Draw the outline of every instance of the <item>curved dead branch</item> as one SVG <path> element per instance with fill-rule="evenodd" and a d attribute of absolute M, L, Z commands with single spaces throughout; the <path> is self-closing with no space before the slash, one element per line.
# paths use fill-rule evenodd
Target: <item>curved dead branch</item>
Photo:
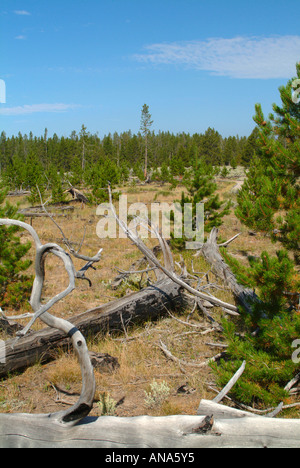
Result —
<path fill-rule="evenodd" d="M 59 423 L 73 425 L 89 414 L 92 407 L 95 393 L 95 382 L 92 364 L 91 363 L 85 339 L 79 330 L 71 323 L 63 319 L 55 317 L 48 312 L 53 305 L 68 295 L 74 290 L 76 273 L 71 257 L 60 246 L 51 243 L 43 245 L 40 240 L 35 230 L 27 224 L 16 220 L 0 219 L 0 225 L 4 225 L 8 226 L 13 225 L 25 229 L 30 233 L 34 240 L 36 249 L 35 266 L 35 277 L 30 302 L 32 308 L 34 313 L 30 321 L 22 331 L 18 332 L 18 336 L 24 336 L 29 330 L 36 320 L 39 318 L 48 326 L 59 330 L 63 332 L 71 338 L 74 349 L 81 367 L 82 379 L 82 391 L 78 402 L 68 410 L 53 414 L 49 416 Z M 49 301 L 44 306 L 41 302 L 45 276 L 45 269 L 44 267 L 46 255 L 50 253 L 54 255 L 63 261 L 64 265 L 69 277 L 69 284 L 67 288 Z"/>

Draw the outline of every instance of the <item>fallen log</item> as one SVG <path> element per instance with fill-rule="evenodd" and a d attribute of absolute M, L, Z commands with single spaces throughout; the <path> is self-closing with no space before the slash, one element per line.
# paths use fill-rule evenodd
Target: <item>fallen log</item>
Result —
<path fill-rule="evenodd" d="M 10 191 L 7 193 L 7 197 L 17 197 L 27 195 L 31 193 L 30 191 L 26 190 L 16 190 L 14 191 Z"/>
<path fill-rule="evenodd" d="M 163 315 L 166 315 L 168 310 L 174 310 L 182 308 L 187 305 L 188 299 L 183 295 L 180 287 L 168 278 L 166 278 L 138 292 L 109 303 L 90 310 L 74 317 L 69 320 L 84 335 L 88 337 L 100 332 L 103 333 L 123 330 L 124 325 L 132 324 L 145 321 L 149 319 L 154 320 Z M 7 340 L 5 343 L 5 362 L 0 363 L 0 377 L 6 376 L 9 372 L 18 371 L 23 369 L 38 362 L 46 362 L 53 359 L 54 351 L 59 347 L 67 347 L 69 344 L 69 338 L 59 330 L 48 328 L 37 332 L 33 332 L 25 336 Z"/>
<path fill-rule="evenodd" d="M 71 408 L 59 413 L 40 415 L 18 414 L 0 414 L 0 448 L 153 448 L 254 448 L 259 447 L 300 448 L 300 425 L 298 420 L 265 418 L 253 416 L 230 409 L 220 410 L 219 400 L 224 397 L 241 374 L 245 366 L 244 364 L 208 408 L 201 402 L 198 412 L 202 413 L 198 416 L 182 415 L 156 418 L 145 416 L 130 418 L 122 418 L 108 417 L 94 418 L 87 417 L 92 407 L 95 393 L 95 382 L 91 360 L 81 328 L 87 336 L 91 332 L 124 328 L 136 319 L 154 318 L 162 314 L 159 310 L 161 304 L 163 312 L 184 304 L 181 288 L 189 289 L 175 274 L 172 265 L 172 259 L 162 238 L 160 240 L 164 254 L 166 267 L 162 267 L 147 249 L 134 238 L 141 251 L 145 252 L 148 259 L 167 275 L 154 285 L 128 297 L 103 306 L 76 317 L 70 322 L 52 316 L 48 311 L 54 304 L 68 295 L 75 287 L 76 272 L 70 256 L 56 244 L 42 245 L 33 228 L 19 221 L 0 220 L 1 225 L 19 225 L 31 233 L 36 245 L 36 275 L 31 299 L 31 303 L 34 314 L 29 324 L 20 332 L 22 336 L 5 344 L 4 368 L 9 361 L 18 359 L 18 350 L 24 366 L 24 360 L 34 357 L 37 348 L 44 348 L 46 355 L 49 351 L 49 343 L 54 336 L 62 343 L 71 339 L 81 367 L 82 379 L 82 390 L 78 402 Z M 44 281 L 44 260 L 47 253 L 51 253 L 63 260 L 70 282 L 67 289 L 53 298 L 45 306 L 40 303 Z M 37 318 L 53 329 L 26 335 Z M 28 345 L 24 356 L 24 344 L 20 347 L 23 339 Z M 38 339 L 38 346 L 29 346 Z"/>
<path fill-rule="evenodd" d="M 106 448 L 115 449 L 134 448 L 171 449 L 220 448 L 300 448 L 300 425 L 299 420 L 256 417 L 242 417 L 216 418 L 212 412 L 210 415 L 193 416 L 183 415 L 163 417 L 156 417 L 144 416 L 128 418 L 111 417 L 107 416 L 98 418 L 87 417 L 74 427 L 63 426 L 51 419 L 51 415 L 0 414 L 0 448 Z"/>
<path fill-rule="evenodd" d="M 219 247 L 217 243 L 218 235 L 218 228 L 213 228 L 207 241 L 201 248 L 200 252 L 210 265 L 214 274 L 220 278 L 230 289 L 233 293 L 238 304 L 242 306 L 248 313 L 252 313 L 252 307 L 253 303 L 261 301 L 252 289 L 246 288 L 240 284 L 238 282 L 230 267 L 225 262 L 219 250 Z"/>
<path fill-rule="evenodd" d="M 19 210 L 18 214 L 21 214 L 23 217 L 28 218 L 33 218 L 48 217 L 48 215 L 44 213 L 31 212 L 23 211 L 25 212 L 21 211 L 21 213 Z M 54 217 L 67 217 L 67 215 L 60 213 L 51 213 L 51 216 Z"/>

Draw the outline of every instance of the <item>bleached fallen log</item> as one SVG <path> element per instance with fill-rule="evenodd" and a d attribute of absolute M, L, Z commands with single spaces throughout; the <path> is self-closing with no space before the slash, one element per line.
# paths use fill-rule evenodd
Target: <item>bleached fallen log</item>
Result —
<path fill-rule="evenodd" d="M 159 449 L 168 448 L 184 449 L 207 448 L 300 448 L 300 424 L 299 420 L 283 419 L 273 419 L 247 416 L 242 418 L 221 419 L 211 413 L 208 418 L 204 415 L 198 416 L 188 416 L 184 415 L 163 417 L 154 417 L 144 416 L 129 418 L 107 417 L 94 418 L 88 417 L 75 426 L 71 427 L 61 425 L 51 419 L 51 415 L 0 415 L 0 448 L 115 448 L 148 448 Z"/>
<path fill-rule="evenodd" d="M 17 190 L 13 191 L 9 191 L 7 194 L 7 197 L 15 197 L 27 195 L 31 193 L 29 190 Z"/>
<path fill-rule="evenodd" d="M 36 218 L 47 217 L 48 215 L 44 213 L 32 212 L 25 211 L 23 212 L 19 212 L 17 213 L 22 214 L 23 217 L 28 218 Z M 51 216 L 54 217 L 59 217 L 64 218 L 68 216 L 66 214 L 58 213 L 51 213 Z"/>
<path fill-rule="evenodd" d="M 245 413 L 237 418 L 236 410 L 222 408 L 223 418 L 216 417 L 220 412 L 220 405 L 214 402 L 200 416 L 188 416 L 184 415 L 154 418 L 147 416 L 128 418 L 105 417 L 97 418 L 86 417 L 91 409 L 95 392 L 95 382 L 91 362 L 84 338 L 78 329 L 73 324 L 52 316 L 48 311 L 52 306 L 74 289 L 76 273 L 70 256 L 55 244 L 42 245 L 34 229 L 18 221 L 0 220 L 0 224 L 14 224 L 25 228 L 31 233 L 36 245 L 36 276 L 30 303 L 34 312 L 32 320 L 20 333 L 24 335 L 37 318 L 41 318 L 48 326 L 56 328 L 56 333 L 65 333 L 72 341 L 81 367 L 83 384 L 81 394 L 77 403 L 66 411 L 46 415 L 10 414 L 0 414 L 0 448 L 149 448 L 226 448 L 272 448 L 300 448 L 300 420 L 275 419 L 253 416 Z M 44 305 L 40 304 L 44 277 L 44 261 L 46 253 L 51 253 L 63 260 L 70 282 L 68 288 Z M 241 373 L 243 367 L 225 388 L 221 396 L 226 393 Z M 162 281 L 170 281 L 178 289 L 178 283 L 168 276 Z M 202 401 L 198 411 L 202 413 L 204 403 Z M 124 324 L 124 318 L 118 310 L 122 325 Z M 171 264 L 167 266 L 166 271 L 173 271 Z M 165 260 L 168 253 L 165 249 Z"/>
<path fill-rule="evenodd" d="M 82 332 L 82 334 L 91 336 L 100 332 L 105 333 L 109 331 L 114 331 L 123 330 L 122 320 L 125 325 L 144 322 L 149 319 L 154 320 L 161 316 L 165 315 L 171 310 L 181 309 L 187 304 L 188 300 L 182 293 L 181 288 L 172 281 L 167 278 L 138 292 L 95 308 L 69 319 L 69 321 Z M 5 353 L 6 357 L 5 362 L 0 363 L 0 378 L 11 372 L 23 369 L 38 362 L 46 362 L 53 358 L 53 351 L 59 347 L 65 347 L 69 346 L 69 339 L 60 331 L 52 328 L 48 328 L 27 335 L 18 339 L 10 339 L 5 342 Z"/>
<path fill-rule="evenodd" d="M 0 331 L 4 331 L 5 332 L 9 335 L 15 335 L 15 333 L 21 330 L 22 330 L 23 327 L 16 322 L 12 320 L 7 319 L 2 313 L 2 310 L 0 306 Z"/>

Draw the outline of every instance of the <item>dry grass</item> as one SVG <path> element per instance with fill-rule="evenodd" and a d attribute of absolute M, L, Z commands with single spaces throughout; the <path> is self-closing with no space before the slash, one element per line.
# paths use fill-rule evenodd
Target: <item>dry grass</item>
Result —
<path fill-rule="evenodd" d="M 122 336 L 98 335 L 87 343 L 92 351 L 111 354 L 119 360 L 120 368 L 113 373 L 101 374 L 96 370 L 97 399 L 103 391 L 117 402 L 116 414 L 123 416 L 131 416 L 145 414 L 159 415 L 182 414 L 195 414 L 201 398 L 212 398 L 216 395 L 210 388 L 213 383 L 213 376 L 208 366 L 200 368 L 181 365 L 166 358 L 158 344 L 161 339 L 175 357 L 190 363 L 199 364 L 218 353 L 220 349 L 209 347 L 207 343 L 222 341 L 222 336 L 216 332 L 205 335 L 195 333 L 195 329 L 178 322 L 174 318 L 168 317 L 154 323 L 146 323 L 143 327 L 128 329 L 126 337 Z M 99 239 L 96 234 L 96 227 L 98 220 L 95 207 L 86 207 L 82 210 L 80 205 L 75 205 L 75 210 L 67 217 L 59 219 L 61 227 L 75 245 L 79 246 L 86 226 L 85 242 L 81 252 L 87 255 L 94 255 L 102 246 L 103 256 L 95 271 L 89 269 L 88 276 L 93 284 L 92 288 L 88 288 L 88 283 L 78 281 L 76 290 L 52 309 L 53 314 L 67 319 L 82 312 L 113 300 L 119 293 L 110 288 L 111 281 L 117 274 L 117 268 L 127 270 L 142 254 L 126 239 Z M 23 373 L 9 377 L 0 383 L 0 412 L 54 412 L 66 407 L 65 401 L 74 399 L 80 391 L 81 385 L 80 369 L 73 354 L 57 351 L 55 360 L 47 364 L 33 366 Z M 220 230 L 222 238 L 228 239 L 238 232 L 243 234 L 230 246 L 229 251 L 244 261 L 247 253 L 258 255 L 266 248 L 273 253 L 277 247 L 271 244 L 269 239 L 258 234 L 254 237 L 248 235 L 248 230 L 230 213 Z M 180 198 L 182 187 L 170 192 L 169 187 L 151 186 L 128 188 L 128 203 L 142 202 L 148 205 L 155 201 L 171 202 Z M 47 273 L 44 294 L 44 300 L 53 296 L 66 287 L 68 279 L 63 266 L 56 257 L 48 256 L 46 266 Z M 149 391 L 151 383 L 155 380 L 166 383 L 170 389 L 170 396 L 160 407 L 149 409 L 145 404 L 145 391 Z M 44 218 L 33 219 L 33 226 L 39 235 L 42 242 L 56 242 L 63 246 L 60 232 L 50 219 Z M 193 252 L 185 251 L 184 255 L 187 266 L 190 272 L 192 259 L 196 271 L 205 271 L 209 269 L 201 257 L 196 259 L 192 257 Z M 220 185 L 220 195 L 226 198 L 235 182 L 224 180 Z M 230 292 L 221 290 L 215 295 L 226 301 L 233 301 Z M 192 319 L 199 323 L 208 324 L 207 320 L 196 313 Z M 55 402 L 57 395 L 55 388 L 61 390 L 62 402 Z M 211 313 L 218 321 L 220 317 L 219 309 L 213 309 Z M 79 269 L 84 262 L 74 259 L 75 268 Z M 96 404 L 91 414 L 99 415 L 99 408 Z M 179 393 L 178 389 L 186 384 L 186 393 Z M 23 240 L 29 240 L 27 233 L 23 233 Z M 21 206 L 26 206 L 26 200 L 21 200 Z M 179 318 L 184 320 L 189 311 Z M 35 328 L 43 327 L 39 321 Z M 34 259 L 34 252 L 31 248 L 31 258 Z M 150 240 L 150 244 L 155 245 L 156 241 Z M 179 261 L 179 253 L 174 258 Z M 235 195 L 228 195 L 234 200 Z M 120 189 L 125 193 L 125 187 Z"/>

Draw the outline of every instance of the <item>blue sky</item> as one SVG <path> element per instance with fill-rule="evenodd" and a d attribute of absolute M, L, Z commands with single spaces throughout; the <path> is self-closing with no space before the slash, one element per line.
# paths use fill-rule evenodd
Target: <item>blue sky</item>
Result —
<path fill-rule="evenodd" d="M 249 135 L 254 127 L 253 117 L 255 103 L 260 101 L 266 114 L 270 113 L 272 102 L 279 102 L 278 87 L 295 75 L 295 65 L 300 59 L 300 0 L 271 1 L 219 0 L 151 0 L 0 0 L 0 78 L 6 83 L 6 103 L 0 103 L 0 133 L 3 129 L 8 135 L 33 132 L 37 136 L 42 135 L 47 126 L 49 135 L 69 136 L 73 129 L 78 132 L 84 123 L 92 134 L 97 132 L 102 138 L 105 134 L 130 130 L 134 133 L 139 132 L 141 110 L 144 103 L 148 104 L 154 121 L 153 129 L 172 132 L 203 133 L 210 125 L 224 135 Z"/>

